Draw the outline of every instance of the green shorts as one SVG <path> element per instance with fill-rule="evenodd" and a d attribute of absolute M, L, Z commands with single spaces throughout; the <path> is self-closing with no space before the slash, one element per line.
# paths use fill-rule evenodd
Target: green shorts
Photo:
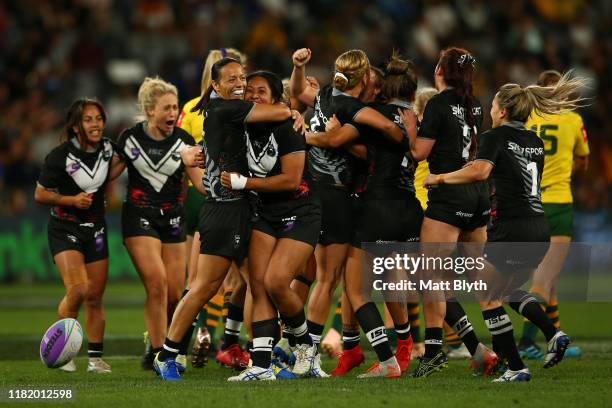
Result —
<path fill-rule="evenodd" d="M 543 206 L 546 218 L 548 219 L 551 236 L 567 236 L 571 237 L 573 232 L 573 203 L 562 204 L 552 203 L 548 204 L 544 203 Z"/>
<path fill-rule="evenodd" d="M 196 188 L 192 186 L 189 186 L 186 195 L 184 203 L 186 222 L 186 234 L 193 236 L 195 232 L 198 228 L 200 211 L 205 200 L 205 196 L 198 192 Z"/>

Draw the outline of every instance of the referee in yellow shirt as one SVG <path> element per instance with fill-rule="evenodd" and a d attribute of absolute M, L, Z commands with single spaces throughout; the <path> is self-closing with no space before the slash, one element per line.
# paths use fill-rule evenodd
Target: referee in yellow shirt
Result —
<path fill-rule="evenodd" d="M 545 161 L 541 184 L 542 188 L 542 201 L 550 229 L 551 247 L 534 275 L 530 292 L 539 297 L 549 316 L 556 328 L 560 327 L 559 313 L 556 295 L 555 283 L 565 261 L 571 240 L 573 229 L 573 199 L 570 185 L 572 173 L 578 170 L 587 170 L 589 150 L 587 136 L 581 116 L 574 112 L 563 112 L 553 115 L 539 115 L 534 111 L 524 126 L 535 132 L 544 141 Z M 522 358 L 541 359 L 544 355 L 535 344 L 537 329 L 532 323 L 525 321 L 519 346 L 519 351 Z M 561 77 L 560 73 L 553 70 L 541 72 L 537 84 L 541 86 L 550 86 L 556 84 Z M 566 352 L 565 357 L 580 356 L 579 347 L 570 347 Z"/>

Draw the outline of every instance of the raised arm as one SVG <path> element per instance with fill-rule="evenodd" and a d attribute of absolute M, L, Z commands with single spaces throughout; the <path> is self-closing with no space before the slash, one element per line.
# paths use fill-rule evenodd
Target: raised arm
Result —
<path fill-rule="evenodd" d="M 293 69 L 290 80 L 291 94 L 302 103 L 309 106 L 314 106 L 317 93 L 317 90 L 310 86 L 305 75 L 305 64 L 307 64 L 311 57 L 311 49 L 303 48 L 295 51 L 292 58 L 293 64 Z"/>

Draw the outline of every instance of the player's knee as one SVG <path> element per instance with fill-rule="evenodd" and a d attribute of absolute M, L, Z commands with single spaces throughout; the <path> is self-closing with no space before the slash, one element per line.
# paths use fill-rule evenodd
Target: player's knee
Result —
<path fill-rule="evenodd" d="M 280 277 L 273 274 L 267 274 L 264 279 L 264 285 L 266 290 L 268 294 L 274 298 L 282 297 L 283 293 L 289 290 L 289 284 L 285 280 Z"/>
<path fill-rule="evenodd" d="M 167 282 L 165 278 L 159 278 L 148 282 L 145 286 L 148 298 L 155 299 L 161 301 L 167 299 Z"/>
<path fill-rule="evenodd" d="M 86 300 L 88 293 L 88 286 L 87 282 L 75 283 L 77 284 L 70 285 L 67 291 L 67 296 L 71 303 L 80 305 Z"/>

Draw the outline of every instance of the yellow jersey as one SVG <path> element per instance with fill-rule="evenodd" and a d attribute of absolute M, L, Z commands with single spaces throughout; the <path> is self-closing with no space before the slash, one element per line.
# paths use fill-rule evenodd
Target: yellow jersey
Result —
<path fill-rule="evenodd" d="M 185 103 L 177 121 L 177 126 L 189 133 L 194 139 L 197 145 L 202 140 L 203 136 L 203 116 L 198 112 L 191 112 L 192 108 L 197 104 L 201 97 L 197 97 Z M 188 186 L 193 186 L 191 180 L 188 180 Z"/>
<path fill-rule="evenodd" d="M 198 143 L 202 140 L 203 134 L 203 116 L 198 112 L 191 112 L 192 109 L 197 103 L 200 99 L 199 96 L 185 103 L 185 104 L 177 122 L 177 126 L 186 131 L 193 137 L 196 143 Z"/>
<path fill-rule="evenodd" d="M 419 162 L 417 167 L 415 171 L 415 175 L 414 184 L 416 192 L 416 196 L 420 203 L 423 209 L 427 209 L 428 195 L 428 190 L 423 186 L 423 182 L 426 176 L 430 173 L 428 163 L 426 159 Z"/>
<path fill-rule="evenodd" d="M 587 136 L 581 116 L 574 112 L 567 112 L 551 115 L 539 115 L 533 112 L 524 127 L 535 132 L 544 141 L 545 159 L 543 173 L 541 182 L 543 203 L 572 203 L 573 199 L 570 184 L 573 166 L 573 156 L 589 156 L 589 149 Z"/>

